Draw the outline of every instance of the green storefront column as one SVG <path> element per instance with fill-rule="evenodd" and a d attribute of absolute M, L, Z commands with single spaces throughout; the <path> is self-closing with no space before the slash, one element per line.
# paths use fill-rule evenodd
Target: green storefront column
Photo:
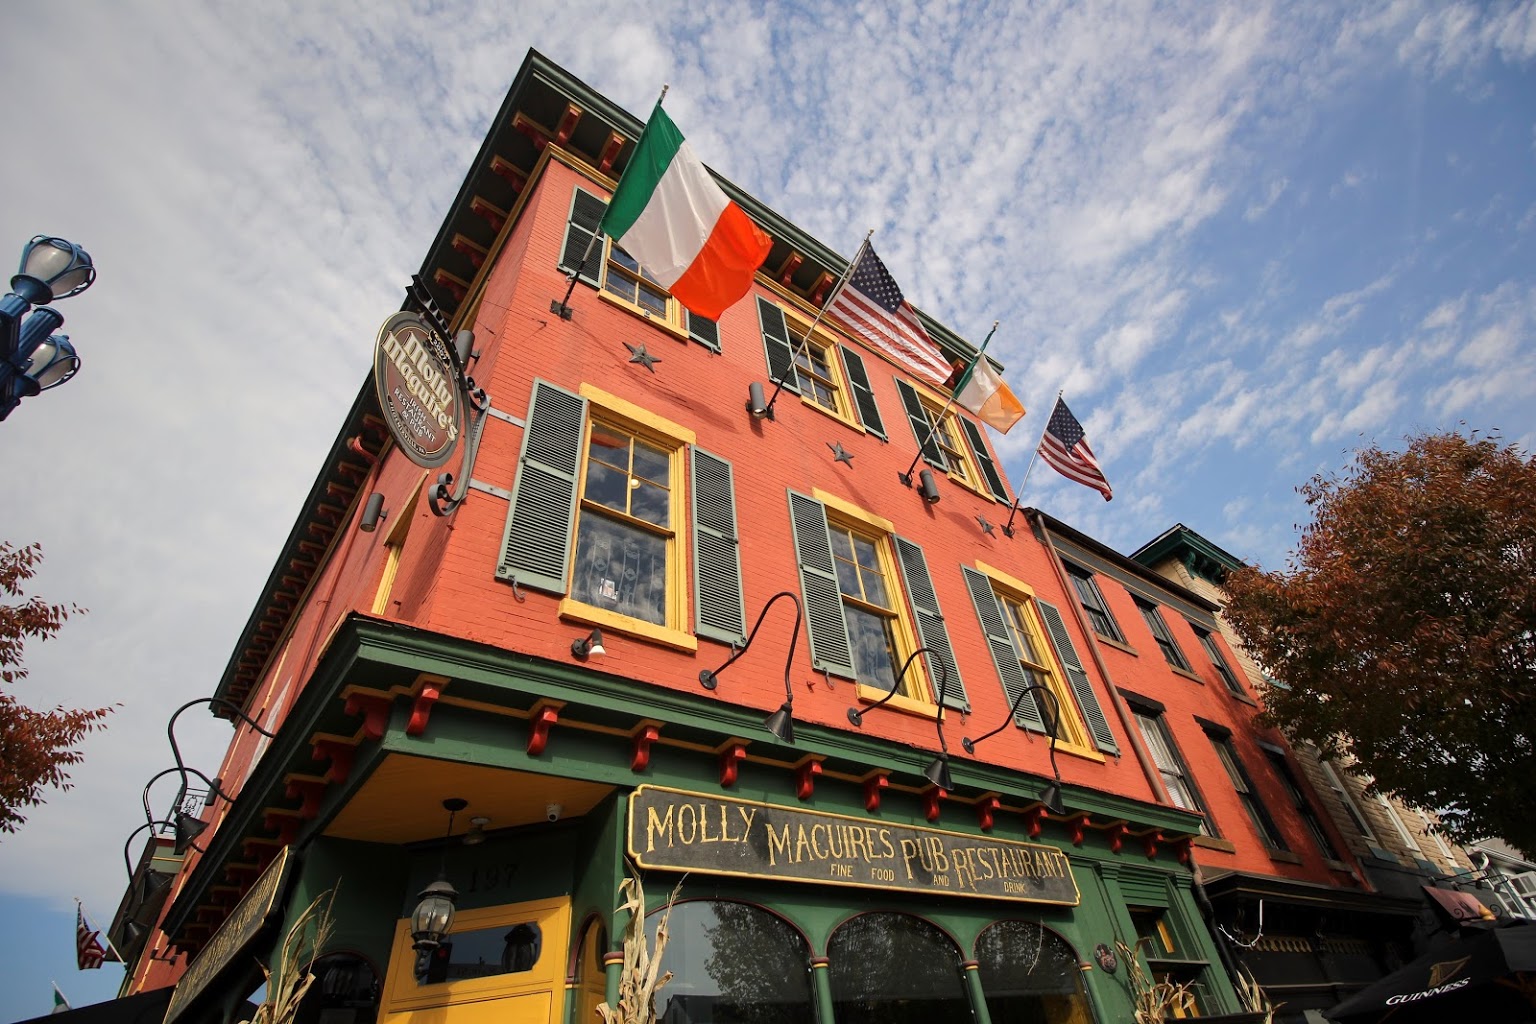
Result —
<path fill-rule="evenodd" d="M 962 962 L 963 979 L 971 1004 L 974 1018 L 977 1024 L 991 1024 L 990 1017 L 979 975 L 979 963 L 973 960 Z"/>
<path fill-rule="evenodd" d="M 825 957 L 813 957 L 811 961 L 811 979 L 819 1024 L 834 1024 L 834 1014 L 829 972 L 829 960 Z"/>

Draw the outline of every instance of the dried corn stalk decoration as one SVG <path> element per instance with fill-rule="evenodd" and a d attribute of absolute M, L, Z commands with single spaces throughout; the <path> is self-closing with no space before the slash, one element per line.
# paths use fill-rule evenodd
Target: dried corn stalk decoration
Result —
<path fill-rule="evenodd" d="M 636 877 L 626 877 L 620 884 L 621 910 L 630 912 L 622 941 L 623 961 L 620 978 L 618 1006 L 616 1010 L 605 1001 L 597 1006 L 596 1011 L 604 1024 L 656 1024 L 655 995 L 673 976 L 671 971 L 660 973 L 660 965 L 669 937 L 669 917 L 681 889 L 682 881 L 675 887 L 663 911 L 657 930 L 654 949 L 650 948 L 645 932 L 645 898 L 642 881 Z"/>
<path fill-rule="evenodd" d="M 275 970 L 269 971 L 265 965 L 261 966 L 266 985 L 266 996 L 251 1020 L 241 1024 L 291 1024 L 315 977 L 309 969 L 316 955 L 326 944 L 332 931 L 331 907 L 335 892 L 328 891 L 318 896 L 297 918 L 285 936 Z"/>
<path fill-rule="evenodd" d="M 1147 975 L 1136 956 L 1136 951 L 1117 938 L 1115 945 L 1120 957 L 1127 965 L 1127 975 L 1134 1001 L 1134 1019 L 1137 1024 L 1162 1024 L 1171 1019 L 1193 1015 L 1197 1008 L 1192 990 L 1193 983 L 1174 983 L 1154 980 Z M 1144 939 L 1137 942 L 1138 949 Z"/>

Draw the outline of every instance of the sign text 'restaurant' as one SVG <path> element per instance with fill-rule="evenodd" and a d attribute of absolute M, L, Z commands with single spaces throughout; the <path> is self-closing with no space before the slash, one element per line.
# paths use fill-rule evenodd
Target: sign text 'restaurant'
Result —
<path fill-rule="evenodd" d="M 729 798 L 642 786 L 630 796 L 628 852 L 643 867 L 761 878 L 919 891 L 1076 906 L 1080 899 L 1067 857 L 1059 848 Z"/>

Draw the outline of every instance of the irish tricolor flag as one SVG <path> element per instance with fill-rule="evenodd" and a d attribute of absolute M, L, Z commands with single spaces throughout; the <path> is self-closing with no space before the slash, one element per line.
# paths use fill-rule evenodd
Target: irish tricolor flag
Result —
<path fill-rule="evenodd" d="M 748 292 L 755 272 L 769 252 L 771 241 L 718 186 L 659 104 L 655 108 L 611 200 L 601 224 L 602 231 L 613 238 L 685 307 L 698 316 L 714 319 Z"/>

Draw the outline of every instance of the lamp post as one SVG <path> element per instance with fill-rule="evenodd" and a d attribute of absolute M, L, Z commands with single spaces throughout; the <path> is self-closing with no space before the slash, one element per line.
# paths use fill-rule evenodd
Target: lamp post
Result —
<path fill-rule="evenodd" d="M 70 297 L 88 288 L 96 276 L 90 256 L 80 246 L 59 238 L 39 235 L 30 240 L 23 250 L 19 271 L 11 278 L 11 291 L 0 299 L 0 420 L 4 420 L 22 400 L 68 381 L 79 370 L 80 360 L 66 335 L 52 333 L 63 325 L 63 317 L 48 305 L 55 300 Z"/>

